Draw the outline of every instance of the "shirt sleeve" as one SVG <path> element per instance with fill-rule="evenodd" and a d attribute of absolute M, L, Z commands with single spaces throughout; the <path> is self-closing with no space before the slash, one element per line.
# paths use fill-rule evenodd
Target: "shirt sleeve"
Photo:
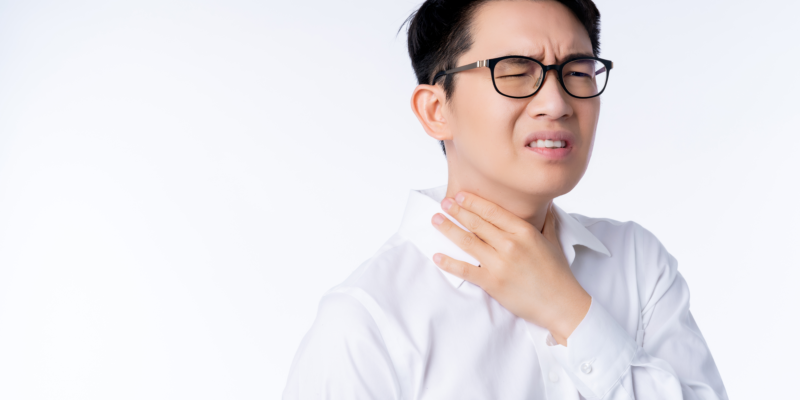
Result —
<path fill-rule="evenodd" d="M 677 269 L 677 262 L 648 231 L 657 246 L 655 256 L 647 259 L 661 263 L 650 276 L 651 290 L 646 291 L 648 298 L 642 309 L 643 328 L 639 331 L 641 346 L 594 297 L 587 314 L 567 340 L 567 347 L 549 342 L 549 349 L 585 399 L 610 399 L 723 400 L 728 399 L 722 380 L 708 347 L 689 310 L 689 292 L 687 284 Z"/>
<path fill-rule="evenodd" d="M 301 342 L 291 366 L 288 381 L 283 393 L 283 400 L 398 399 L 398 386 L 393 366 L 379 329 L 373 318 L 360 302 L 350 295 L 343 293 L 332 293 L 324 296 L 320 302 L 316 318 L 312 326 Z"/>

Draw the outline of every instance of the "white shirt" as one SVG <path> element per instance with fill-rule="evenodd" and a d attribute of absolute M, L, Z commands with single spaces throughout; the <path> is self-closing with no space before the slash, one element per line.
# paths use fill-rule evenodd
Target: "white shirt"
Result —
<path fill-rule="evenodd" d="M 587 314 L 567 340 L 567 347 L 557 344 L 547 330 L 513 315 L 479 287 L 442 270 L 431 261 L 436 251 L 475 265 L 480 263 L 431 225 L 431 218 L 438 211 L 466 230 L 461 224 L 440 209 L 447 185 L 410 192 L 401 228 L 375 254 L 356 269 L 345 281 L 326 292 L 321 300 L 315 322 L 302 341 L 291 366 L 289 378 L 283 394 L 283 400 L 338 399 L 504 399 L 727 399 L 725 388 L 706 343 L 689 310 L 689 290 L 672 257 L 654 235 L 636 223 L 568 214 L 555 205 L 559 238 L 574 275 L 593 300 Z"/>

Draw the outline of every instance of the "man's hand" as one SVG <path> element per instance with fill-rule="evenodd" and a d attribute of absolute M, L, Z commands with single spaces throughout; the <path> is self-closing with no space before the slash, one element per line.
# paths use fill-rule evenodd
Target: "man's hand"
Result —
<path fill-rule="evenodd" d="M 444 270 L 479 286 L 512 313 L 530 322 L 548 329 L 559 344 L 566 345 L 566 340 L 586 315 L 591 303 L 591 297 L 576 280 L 562 251 L 555 227 L 555 216 L 549 206 L 542 233 L 529 223 L 497 205 L 473 194 L 459 191 L 455 200 L 446 197 L 442 202 L 442 208 L 471 232 L 465 231 L 439 213 L 433 216 L 432 223 L 449 239 L 480 262 L 480 268 L 439 253 L 434 255 L 434 262 Z"/>

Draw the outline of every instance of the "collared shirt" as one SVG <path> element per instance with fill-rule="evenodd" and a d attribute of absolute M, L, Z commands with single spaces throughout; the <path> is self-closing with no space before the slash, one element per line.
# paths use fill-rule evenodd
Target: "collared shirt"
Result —
<path fill-rule="evenodd" d="M 320 301 L 317 316 L 295 355 L 283 396 L 284 400 L 337 399 L 500 399 L 727 399 L 725 388 L 708 347 L 689 310 L 689 290 L 677 267 L 677 262 L 654 235 L 636 223 L 570 214 L 555 206 L 559 239 L 573 274 L 593 299 L 586 315 L 567 340 L 567 347 L 556 343 L 546 329 L 515 316 L 477 286 L 440 269 L 431 259 L 436 252 L 476 265 L 480 264 L 430 224 L 431 217 L 439 211 L 463 229 L 467 228 L 439 208 L 448 187 L 444 186 L 410 192 L 401 227 L 373 256 L 359 266 L 345 281 L 326 292 Z"/>

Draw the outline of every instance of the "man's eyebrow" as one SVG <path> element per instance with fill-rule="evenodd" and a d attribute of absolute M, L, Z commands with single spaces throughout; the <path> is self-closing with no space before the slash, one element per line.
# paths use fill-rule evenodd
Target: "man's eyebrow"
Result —
<path fill-rule="evenodd" d="M 595 55 L 591 53 L 582 52 L 579 52 L 575 53 L 571 53 L 567 55 L 563 58 L 562 62 L 573 59 L 577 58 L 588 57 L 595 57 Z"/>
<path fill-rule="evenodd" d="M 584 57 L 594 57 L 594 54 L 585 52 L 577 52 L 573 53 L 569 53 L 562 58 L 556 60 L 556 63 L 562 63 L 568 60 Z M 537 61 L 541 61 L 541 57 L 540 53 L 535 56 L 528 52 L 518 52 L 516 53 L 508 53 L 502 56 L 523 56 L 536 59 Z"/>

